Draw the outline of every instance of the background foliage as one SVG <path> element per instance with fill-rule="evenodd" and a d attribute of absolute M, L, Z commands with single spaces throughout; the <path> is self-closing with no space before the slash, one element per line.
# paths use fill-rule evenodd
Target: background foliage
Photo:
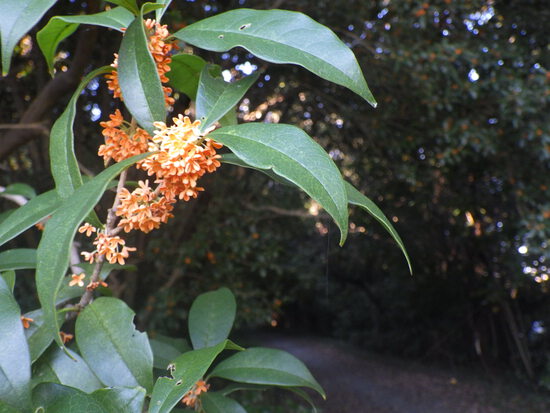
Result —
<path fill-rule="evenodd" d="M 548 113 L 548 24 L 550 13 L 543 1 L 353 1 L 292 1 L 175 1 L 166 14 L 165 22 L 188 22 L 237 7 L 268 8 L 275 6 L 304 12 L 334 30 L 355 52 L 380 106 L 374 109 L 345 89 L 313 77 L 300 68 L 269 65 L 238 48 L 219 57 L 200 50 L 194 52 L 222 66 L 226 77 L 261 71 L 260 79 L 237 109 L 241 119 L 298 124 L 327 148 L 347 177 L 391 216 L 413 259 L 414 277 L 410 277 L 401 253 L 379 225 L 358 210 L 351 215 L 350 239 L 344 248 L 338 247 L 337 228 L 304 196 L 253 171 L 227 165 L 214 177 L 205 178 L 206 194 L 177 210 L 174 222 L 146 238 L 139 235 L 131 244 L 138 246 L 140 274 L 122 273 L 110 282 L 116 293 L 138 312 L 138 323 L 165 333 L 182 330 L 187 314 L 182 312 L 198 293 L 223 285 L 235 290 L 240 307 L 238 325 L 311 326 L 314 331 L 349 338 L 365 346 L 411 356 L 459 361 L 481 361 L 488 369 L 508 364 L 520 375 L 546 383 L 550 380 L 546 367 L 550 345 L 546 329 L 550 322 L 548 287 L 548 250 L 550 129 Z M 32 33 L 20 42 L 10 76 L 1 79 L 1 124 L 21 123 L 26 129 L 3 129 L 0 186 L 16 182 L 33 182 L 38 193 L 52 187 L 52 178 L 47 173 L 47 129 L 61 113 L 83 72 L 110 62 L 119 35 L 82 26 L 78 35 L 63 41 L 54 67 L 62 73 L 52 81 Z M 78 101 L 75 135 L 82 167 L 96 173 L 103 168 L 95 152 L 101 137 L 96 123 L 113 109 L 103 82 L 92 82 Z M 76 3 L 61 1 L 52 8 L 39 27 L 54 15 L 99 12 L 100 2 Z M 16 292 L 21 303 L 33 304 L 22 281 Z M 26 245 L 11 245 L 36 247 L 38 232 L 26 234 Z M 187 103 L 183 94 L 174 112 L 183 112 Z M 266 99 L 263 87 L 275 91 Z M 2 211 L 13 205 L 3 199 Z"/>

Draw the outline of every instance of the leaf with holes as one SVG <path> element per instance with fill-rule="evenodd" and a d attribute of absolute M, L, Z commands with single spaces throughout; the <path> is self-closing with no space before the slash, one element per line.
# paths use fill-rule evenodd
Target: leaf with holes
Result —
<path fill-rule="evenodd" d="M 77 318 L 75 332 L 77 343 L 83 357 L 97 377 L 107 386 L 134 387 L 139 385 L 150 391 L 152 387 L 153 377 L 152 373 L 153 363 L 153 356 L 146 333 L 138 332 L 133 323 L 134 313 L 124 302 L 118 299 L 109 297 L 101 297 L 85 308 Z"/>
<path fill-rule="evenodd" d="M 275 63 L 288 63 L 300 65 L 321 77 L 335 83 L 346 87 L 358 94 L 375 107 L 376 102 L 364 78 L 359 65 L 352 51 L 328 28 L 318 23 L 302 13 L 283 10 L 264 10 L 238 9 L 201 20 L 182 29 L 175 33 L 174 37 L 201 48 L 217 52 L 224 52 L 238 46 L 243 47 L 261 59 Z"/>
<path fill-rule="evenodd" d="M 172 378 L 166 377 L 160 377 L 155 384 L 151 398 L 149 409 L 149 413 L 169 413 L 172 409 L 191 388 L 198 380 L 202 378 L 215 359 L 224 349 L 235 350 L 242 350 L 242 348 L 229 341 L 228 339 L 214 346 L 191 351 L 183 354 L 173 361 L 171 368 Z"/>

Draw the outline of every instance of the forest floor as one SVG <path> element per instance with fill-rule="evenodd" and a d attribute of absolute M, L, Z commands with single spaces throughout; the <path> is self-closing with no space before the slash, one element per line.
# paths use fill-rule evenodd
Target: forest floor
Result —
<path fill-rule="evenodd" d="M 283 349 L 296 356 L 306 364 L 328 394 L 326 403 L 319 397 L 314 398 L 322 413 L 550 413 L 550 395 L 545 392 L 539 392 L 500 377 L 493 377 L 477 372 L 446 369 L 416 362 L 369 353 L 331 339 L 310 337 L 297 337 L 268 333 L 246 338 L 250 344 Z"/>

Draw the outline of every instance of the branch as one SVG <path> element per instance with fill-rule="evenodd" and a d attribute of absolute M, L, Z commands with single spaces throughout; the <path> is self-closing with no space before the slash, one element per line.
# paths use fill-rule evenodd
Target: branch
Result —
<path fill-rule="evenodd" d="M 0 160 L 5 158 L 16 149 L 30 141 L 30 140 L 39 136 L 48 135 L 49 131 L 44 127 L 36 127 L 37 124 L 41 124 L 44 119 L 50 114 L 53 104 L 69 92 L 76 88 L 91 57 L 90 49 L 92 50 L 97 38 L 97 32 L 93 26 L 80 32 L 76 48 L 75 57 L 68 70 L 57 74 L 55 78 L 51 79 L 36 97 L 20 119 L 18 126 L 13 125 L 9 127 L 9 131 L 3 136 L 0 148 Z"/>

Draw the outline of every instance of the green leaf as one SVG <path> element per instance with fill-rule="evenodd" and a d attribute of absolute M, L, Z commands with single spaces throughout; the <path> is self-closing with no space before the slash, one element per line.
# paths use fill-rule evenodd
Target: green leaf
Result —
<path fill-rule="evenodd" d="M 399 235 L 385 215 L 376 204 L 360 192 L 352 185 L 347 182 L 345 182 L 348 199 L 350 204 L 359 206 L 365 210 L 379 222 L 393 238 L 400 248 L 406 259 L 410 273 L 412 274 L 412 267 L 410 259 L 406 250 L 404 244 Z"/>
<path fill-rule="evenodd" d="M 187 54 L 180 54 L 172 56 L 170 66 L 171 70 L 166 74 L 169 79 L 171 86 L 188 96 L 191 100 L 195 101 L 199 82 L 200 74 L 203 68 L 206 64 L 206 61 L 199 56 Z"/>
<path fill-rule="evenodd" d="M 150 12 L 162 9 L 164 6 L 164 5 L 156 3 L 149 2 L 142 4 L 141 14 L 144 15 L 150 13 Z"/>
<path fill-rule="evenodd" d="M 56 186 L 56 190 L 61 198 L 67 198 L 71 196 L 77 188 L 81 186 L 83 182 L 74 150 L 74 140 L 73 127 L 76 111 L 76 102 L 85 86 L 94 78 L 103 73 L 108 73 L 113 69 L 109 66 L 104 66 L 89 73 L 83 80 L 73 95 L 62 115 L 56 121 L 51 129 L 49 150 L 51 166 L 51 170 Z"/>
<path fill-rule="evenodd" d="M 138 15 L 139 13 L 139 9 L 136 3 L 136 0 L 107 0 L 111 3 L 116 4 L 125 8 L 132 12 L 133 14 Z"/>
<path fill-rule="evenodd" d="M 230 398 L 224 396 L 218 393 L 212 392 L 208 392 L 201 395 L 200 399 L 202 403 L 202 406 L 206 413 L 246 413 L 246 410 L 236 401 Z"/>
<path fill-rule="evenodd" d="M 248 76 L 233 83 L 226 82 L 220 77 L 214 77 L 210 72 L 210 65 L 206 65 L 201 71 L 196 101 L 196 117 L 202 121 L 200 128 L 203 131 L 220 119 L 234 107 L 243 97 L 246 92 L 258 79 L 259 73 Z"/>
<path fill-rule="evenodd" d="M 102 384 L 92 372 L 84 360 L 76 353 L 68 349 L 70 356 L 56 346 L 51 346 L 48 350 L 39 360 L 33 368 L 33 383 L 36 384 L 44 382 L 54 382 L 76 388 L 87 393 L 93 392 L 95 390 L 102 388 Z"/>
<path fill-rule="evenodd" d="M 9 270 L 0 273 L 6 284 L 9 288 L 11 292 L 13 292 L 15 284 L 15 278 L 16 274 L 14 270 Z"/>
<path fill-rule="evenodd" d="M 205 19 L 184 28 L 173 34 L 179 39 L 203 49 L 219 52 L 227 51 L 234 47 L 241 46 L 260 58 L 273 63 L 288 63 L 300 65 L 323 78 L 348 88 L 367 100 L 372 106 L 376 106 L 376 102 L 369 89 L 354 54 L 331 30 L 301 13 L 282 10 L 265 10 L 237 9 Z"/>
<path fill-rule="evenodd" d="M 238 124 L 237 111 L 237 107 L 235 106 L 226 113 L 223 117 L 219 119 L 220 127 L 237 125 Z"/>
<path fill-rule="evenodd" d="M 34 363 L 43 353 L 54 339 L 54 335 L 47 325 L 44 324 L 43 313 L 42 309 L 38 309 L 27 313 L 24 316 L 33 320 L 28 328 L 24 330 L 29 349 L 31 359 L 31 363 Z M 62 324 L 64 317 L 63 313 L 58 312 L 56 316 L 58 324 Z"/>
<path fill-rule="evenodd" d="M 101 403 L 111 413 L 142 413 L 143 404 L 145 399 L 146 391 L 142 387 L 126 388 L 110 388 L 98 390 L 91 394 L 93 398 Z"/>
<path fill-rule="evenodd" d="M 202 294 L 197 297 L 190 308 L 188 321 L 190 337 L 194 350 L 206 347 L 211 347 L 227 339 L 234 323 L 236 312 L 236 302 L 233 294 L 228 288 L 220 288 L 220 289 Z"/>
<path fill-rule="evenodd" d="M 279 124 L 250 123 L 220 128 L 210 133 L 209 137 L 227 146 L 237 156 L 250 166 L 261 169 L 272 169 L 275 173 L 292 182 L 314 199 L 331 215 L 340 229 L 341 234 L 340 245 L 344 243 L 348 230 L 348 213 L 347 206 L 348 202 L 344 182 L 338 169 L 332 160 L 322 147 L 300 129 L 291 125 Z"/>
<path fill-rule="evenodd" d="M 149 409 L 149 413 L 168 413 L 181 399 L 184 395 L 198 380 L 202 378 L 214 360 L 224 349 L 237 350 L 243 349 L 228 340 L 226 340 L 214 346 L 191 351 L 183 354 L 176 359 L 171 365 L 172 378 L 166 377 L 160 377 L 155 384 L 151 398 Z"/>
<path fill-rule="evenodd" d="M 111 166 L 77 189 L 72 196 L 61 205 L 47 223 L 37 251 L 37 261 L 36 282 L 39 299 L 44 312 L 45 323 L 55 337 L 57 344 L 64 346 L 58 334 L 59 325 L 56 319 L 56 299 L 69 263 L 70 249 L 72 241 L 79 226 L 99 200 L 103 194 L 110 181 L 126 168 L 149 155 L 148 153 L 134 156 Z"/>
<path fill-rule="evenodd" d="M 191 350 L 189 345 L 184 339 L 177 339 L 156 335 L 155 338 L 150 338 L 149 341 L 153 354 L 154 358 L 153 364 L 155 368 L 162 369 L 166 369 L 170 363 L 184 352 Z"/>
<path fill-rule="evenodd" d="M 0 253 L 0 271 L 14 270 L 21 269 L 31 269 L 36 268 L 36 249 L 12 249 Z"/>
<path fill-rule="evenodd" d="M 296 185 L 273 172 L 273 170 L 269 169 L 263 169 L 255 168 L 251 166 L 232 153 L 224 153 L 222 155 L 221 162 L 224 163 L 242 167 L 256 170 L 261 172 L 268 176 L 273 180 L 277 182 L 291 187 L 296 188 Z"/>
<path fill-rule="evenodd" d="M 261 385 L 242 383 L 231 383 L 222 389 L 218 392 L 224 396 L 226 396 L 234 392 L 239 391 L 251 390 L 256 391 L 262 391 L 266 390 L 271 387 L 266 385 Z"/>
<path fill-rule="evenodd" d="M 0 279 L 0 390 L 0 400 L 10 405 L 25 408 L 30 407 L 30 385 L 31 373 L 29 352 L 20 317 L 20 310 L 9 287 L 1 276 Z"/>
<path fill-rule="evenodd" d="M 163 5 L 163 7 L 159 9 L 156 10 L 156 17 L 155 15 L 156 21 L 160 23 L 163 16 L 165 12 L 169 6 L 172 0 L 157 0 L 156 3 Z"/>
<path fill-rule="evenodd" d="M 20 195 L 26 198 L 31 199 L 36 197 L 36 193 L 34 189 L 29 185 L 22 183 L 16 183 L 7 186 L 4 191 L 0 193 L 0 196 L 7 195 Z"/>
<path fill-rule="evenodd" d="M 16 409 L 12 406 L 8 405 L 9 404 L 2 402 L 0 399 L 0 413 L 22 413 L 21 411 Z"/>
<path fill-rule="evenodd" d="M 152 135 L 154 130 L 153 121 L 164 121 L 166 117 L 166 108 L 164 94 L 154 60 L 149 51 L 147 44 L 147 39 L 142 19 L 138 18 L 127 28 L 119 50 L 118 67 L 118 75 L 121 91 L 126 107 L 144 129 Z"/>
<path fill-rule="evenodd" d="M 326 397 L 324 391 L 303 363 L 295 357 L 288 353 L 281 350 L 262 348 L 251 348 L 232 356 L 218 364 L 210 374 L 211 377 L 219 377 L 240 382 L 254 384 L 261 384 L 281 386 L 297 386 L 310 388 L 318 392 L 321 396 Z"/>
<path fill-rule="evenodd" d="M 153 356 L 146 333 L 138 332 L 133 324 L 134 312 L 121 300 L 109 297 L 101 297 L 85 308 L 77 318 L 75 330 L 76 340 L 82 356 L 96 375 L 105 385 L 110 386 L 134 387 L 139 385 L 151 391 L 153 381 Z"/>
<path fill-rule="evenodd" d="M 33 398 L 35 411 L 46 413 L 114 413 L 114 410 L 109 410 L 91 395 L 74 388 L 55 383 L 41 383 L 33 390 Z M 37 410 L 41 408 L 44 410 Z"/>
<path fill-rule="evenodd" d="M 294 393 L 304 399 L 312 408 L 314 413 L 317 413 L 317 409 L 312 399 L 309 394 L 304 391 L 303 389 L 296 387 L 282 387 L 285 389 L 289 391 Z"/>
<path fill-rule="evenodd" d="M 99 13 L 87 15 L 56 16 L 52 17 L 46 26 L 37 33 L 37 41 L 41 50 L 44 55 L 50 71 L 53 75 L 53 63 L 55 54 L 60 42 L 72 34 L 77 29 L 80 24 L 86 24 L 100 26 L 114 29 L 120 31 L 128 26 L 134 19 L 134 15 L 123 7 L 117 7 Z"/>
<path fill-rule="evenodd" d="M 2 74 L 5 76 L 9 71 L 12 53 L 14 48 L 19 41 L 42 17 L 47 11 L 57 0 L 0 0 L 0 8 L 2 11 L 2 17 L 0 20 L 0 31 L 2 64 Z"/>
<path fill-rule="evenodd" d="M 42 220 L 55 211 L 60 204 L 61 200 L 56 191 L 53 190 L 39 195 L 28 202 L 24 205 L 16 209 L 10 214 L 9 218 L 0 223 L 0 245 L 5 243 Z"/>

